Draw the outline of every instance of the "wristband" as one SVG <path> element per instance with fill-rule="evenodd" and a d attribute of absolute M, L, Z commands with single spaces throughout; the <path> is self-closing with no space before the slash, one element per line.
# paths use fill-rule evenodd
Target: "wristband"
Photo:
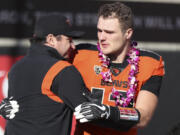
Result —
<path fill-rule="evenodd" d="M 138 110 L 134 108 L 126 108 L 118 107 L 120 112 L 120 119 L 123 120 L 134 121 L 139 122 L 140 116 L 140 114 Z"/>
<path fill-rule="evenodd" d="M 128 108 L 118 107 L 114 107 L 110 106 L 110 114 L 109 119 L 117 122 L 117 121 L 121 120 L 130 121 L 138 123 L 140 119 L 140 112 L 135 108 Z"/>

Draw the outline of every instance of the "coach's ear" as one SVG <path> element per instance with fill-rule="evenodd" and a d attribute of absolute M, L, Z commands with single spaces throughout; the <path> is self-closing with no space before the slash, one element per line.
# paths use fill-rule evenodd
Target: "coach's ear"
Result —
<path fill-rule="evenodd" d="M 56 37 L 52 34 L 48 34 L 46 37 L 46 41 L 45 45 L 47 45 L 47 46 L 55 48 L 56 41 Z"/>

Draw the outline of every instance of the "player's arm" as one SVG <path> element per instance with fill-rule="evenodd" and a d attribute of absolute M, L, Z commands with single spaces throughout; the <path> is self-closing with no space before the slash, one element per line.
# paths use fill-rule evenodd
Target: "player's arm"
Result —
<path fill-rule="evenodd" d="M 81 123 L 93 121 L 93 125 L 94 124 L 105 127 L 112 128 L 118 130 L 124 131 L 128 130 L 136 125 L 139 127 L 143 127 L 147 125 L 147 124 L 150 120 L 153 114 L 157 104 L 158 100 L 158 95 L 161 84 L 162 76 L 153 76 L 146 82 L 142 88 L 147 88 L 150 90 L 141 90 L 137 98 L 136 107 L 134 108 L 114 107 L 101 104 L 96 101 L 93 101 L 94 97 L 89 97 L 92 95 L 86 95 L 86 99 L 87 97 L 90 102 L 84 103 L 77 107 L 75 113 L 76 119 L 80 120 Z"/>
<path fill-rule="evenodd" d="M 139 123 L 138 122 L 137 127 L 145 127 L 151 119 L 153 115 L 158 102 L 158 97 L 154 94 L 153 93 L 146 90 L 141 90 L 138 95 L 137 101 L 136 103 L 136 107 L 139 111 L 141 115 L 141 117 Z"/>
<path fill-rule="evenodd" d="M 93 121 L 92 123 L 101 126 L 111 128 L 122 131 L 126 131 L 135 126 L 135 125 L 138 127 L 142 127 L 146 126 L 151 119 L 158 102 L 158 97 L 154 94 L 153 93 L 146 90 L 141 90 L 138 96 L 136 107 L 137 108 L 127 108 L 107 106 L 102 104 L 91 102 L 87 102 L 80 105 L 76 108 L 75 117 L 82 123 Z"/>
<path fill-rule="evenodd" d="M 90 97 L 90 95 L 86 95 L 86 99 L 87 97 L 89 102 L 85 102 L 77 107 L 75 108 L 75 112 L 74 114 L 76 118 L 76 119 L 80 121 L 80 123 L 90 122 L 93 124 L 98 125 L 104 127 L 111 128 L 122 131 L 126 131 L 130 129 L 132 127 L 139 122 L 140 118 L 140 114 L 138 110 L 134 108 L 126 108 L 109 106 L 102 104 Z"/>
<path fill-rule="evenodd" d="M 151 69 L 153 69 L 152 74 L 149 78 L 150 79 L 146 80 L 141 89 L 141 90 L 138 95 L 136 103 L 136 107 L 139 111 L 141 115 L 141 118 L 138 124 L 137 123 L 137 127 L 144 127 L 148 124 L 151 119 L 153 115 L 155 110 L 158 103 L 158 99 L 160 92 L 160 90 L 162 82 L 163 77 L 165 73 L 164 64 L 162 57 L 160 55 L 158 62 L 155 62 L 157 63 L 152 66 L 155 67 Z"/>

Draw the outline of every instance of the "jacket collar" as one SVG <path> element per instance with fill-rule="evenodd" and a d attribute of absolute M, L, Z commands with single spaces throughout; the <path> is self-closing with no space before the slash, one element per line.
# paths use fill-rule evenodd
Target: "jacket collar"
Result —
<path fill-rule="evenodd" d="M 46 55 L 56 58 L 56 59 L 65 60 L 65 58 L 60 55 L 57 51 L 57 50 L 51 47 L 41 44 L 31 44 L 30 49 L 29 47 L 28 55 Z"/>

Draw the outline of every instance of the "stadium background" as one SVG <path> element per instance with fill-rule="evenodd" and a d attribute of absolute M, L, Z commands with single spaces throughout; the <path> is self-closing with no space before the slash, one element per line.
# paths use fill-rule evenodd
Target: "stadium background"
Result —
<path fill-rule="evenodd" d="M 139 130 L 139 135 L 164 135 L 178 122 L 180 122 L 180 108 L 178 104 L 180 101 L 180 90 L 179 86 L 180 66 L 179 60 L 180 56 L 180 2 L 176 0 L 121 0 L 132 8 L 135 16 L 135 27 L 134 40 L 138 41 L 139 45 L 139 48 L 147 49 L 158 52 L 164 58 L 166 66 L 166 73 L 161 90 L 158 107 L 152 120 L 146 128 Z M 81 0 L 83 1 L 71 0 L 53 0 L 49 1 L 39 0 L 8 0 L 4 1 L 0 0 L 0 5 L 0 101 L 7 96 L 7 74 L 12 65 L 18 60 L 25 55 L 29 45 L 28 38 L 32 37 L 34 18 L 44 14 L 62 14 L 68 17 L 73 25 L 77 28 L 84 30 L 86 33 L 82 40 L 75 40 L 75 43 L 84 42 L 88 42 L 96 44 L 96 27 L 97 17 L 96 15 L 98 7 L 102 4 L 110 1 L 102 1 L 104 0 L 95 1 Z M 0 116 L 0 135 L 4 135 L 5 120 Z"/>

